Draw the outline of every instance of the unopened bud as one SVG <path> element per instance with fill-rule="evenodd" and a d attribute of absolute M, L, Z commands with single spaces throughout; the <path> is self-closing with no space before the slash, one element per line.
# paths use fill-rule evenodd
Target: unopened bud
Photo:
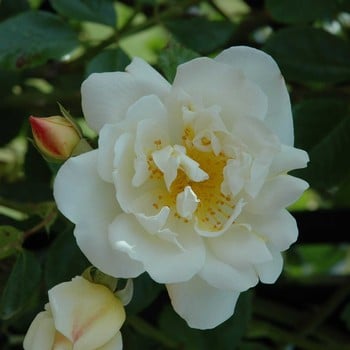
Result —
<path fill-rule="evenodd" d="M 81 140 L 81 136 L 75 126 L 67 119 L 61 116 L 53 116 L 42 118 L 31 116 L 29 118 L 35 143 L 38 148 L 43 154 L 45 156 L 55 160 L 65 160 L 69 158 L 75 148 Z"/>

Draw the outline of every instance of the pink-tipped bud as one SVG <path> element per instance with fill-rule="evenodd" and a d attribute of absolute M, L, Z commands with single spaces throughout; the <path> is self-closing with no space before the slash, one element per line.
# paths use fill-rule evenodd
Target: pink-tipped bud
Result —
<path fill-rule="evenodd" d="M 74 149 L 78 144 L 81 138 L 74 125 L 67 119 L 61 116 L 52 116 L 43 118 L 31 116 L 29 118 L 35 143 L 38 148 L 43 154 L 43 155 L 55 160 L 65 160 L 70 157 Z"/>

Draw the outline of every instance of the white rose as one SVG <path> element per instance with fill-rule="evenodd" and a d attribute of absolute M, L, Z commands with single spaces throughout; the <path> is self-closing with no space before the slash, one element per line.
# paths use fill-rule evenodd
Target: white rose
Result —
<path fill-rule="evenodd" d="M 79 246 L 92 263 L 107 274 L 126 278 L 135 277 L 145 271 L 157 282 L 166 284 L 174 309 L 194 328 L 213 328 L 232 315 L 239 294 L 260 282 L 273 283 L 281 273 L 283 261 L 281 254 L 297 239 L 297 227 L 294 219 L 285 208 L 296 200 L 308 186 L 306 182 L 286 174 L 289 170 L 305 167 L 309 157 L 304 151 L 293 148 L 293 128 L 290 101 L 283 77 L 273 59 L 261 51 L 247 47 L 233 47 L 224 51 L 214 59 L 198 58 L 179 66 L 172 86 L 143 60 L 136 57 L 124 72 L 92 74 L 82 85 L 82 107 L 88 124 L 100 134 L 98 149 L 70 159 L 62 166 L 55 181 L 54 194 L 58 207 L 66 217 L 76 224 L 75 235 Z"/>
<path fill-rule="evenodd" d="M 113 294 L 108 288 L 102 285 L 92 283 L 81 277 L 75 277 L 72 281 L 62 283 L 56 286 L 49 291 L 49 302 L 46 306 L 44 311 L 39 313 L 33 321 L 28 330 L 23 343 L 24 350 L 120 350 L 122 349 L 122 340 L 120 329 L 125 319 L 125 312 L 122 303 Z"/>

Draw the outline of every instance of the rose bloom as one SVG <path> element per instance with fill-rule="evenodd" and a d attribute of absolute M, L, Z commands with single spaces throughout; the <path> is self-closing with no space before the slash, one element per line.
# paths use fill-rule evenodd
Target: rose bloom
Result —
<path fill-rule="evenodd" d="M 44 311 L 39 313 L 33 321 L 28 330 L 23 343 L 24 350 L 50 350 L 54 349 L 67 350 L 122 350 L 122 341 L 120 329 L 125 319 L 125 312 L 122 304 L 106 286 L 92 283 L 81 277 L 75 277 L 72 281 L 62 283 L 56 286 L 49 291 L 49 302 L 46 306 Z"/>
<path fill-rule="evenodd" d="M 60 211 L 75 224 L 75 236 L 79 246 L 90 261 L 102 271 L 113 276 L 126 278 L 135 277 L 145 271 L 157 282 L 165 283 L 174 309 L 191 327 L 203 329 L 215 327 L 233 314 L 239 294 L 260 282 L 273 283 L 281 273 L 283 261 L 281 254 L 297 239 L 297 224 L 285 208 L 296 200 L 308 186 L 306 182 L 287 174 L 289 170 L 305 167 L 308 160 L 307 153 L 293 147 L 293 127 L 290 101 L 284 80 L 276 63 L 270 56 L 258 50 L 244 46 L 229 48 L 213 59 L 203 57 L 192 60 L 179 66 L 172 85 L 142 59 L 135 57 L 125 71 L 93 74 L 82 84 L 82 107 L 87 122 L 99 135 L 98 149 L 69 159 L 60 169 L 54 184 L 54 195 Z"/>

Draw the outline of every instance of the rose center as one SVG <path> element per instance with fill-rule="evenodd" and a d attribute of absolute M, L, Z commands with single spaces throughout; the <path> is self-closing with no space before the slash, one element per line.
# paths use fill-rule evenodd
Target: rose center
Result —
<path fill-rule="evenodd" d="M 209 147 L 207 152 L 199 149 L 193 144 L 194 133 L 191 128 L 185 128 L 182 140 L 182 144 L 186 150 L 186 155 L 199 164 L 200 169 L 208 174 L 208 178 L 202 181 L 195 181 L 190 178 L 181 166 L 177 169 L 177 174 L 169 189 L 164 186 L 163 173 L 150 159 L 148 163 L 151 174 L 151 179 L 163 182 L 158 188 L 155 201 L 152 206 L 158 209 L 165 206 L 171 207 L 174 217 L 188 222 L 188 218 L 183 218 L 176 209 L 177 198 L 180 193 L 184 192 L 186 187 L 190 187 L 197 197 L 198 203 L 193 215 L 197 219 L 197 223 L 200 228 L 211 231 L 219 231 L 231 216 L 235 206 L 232 197 L 224 195 L 221 190 L 221 185 L 224 179 L 224 169 L 227 163 L 230 158 L 222 152 L 216 155 Z M 203 146 L 210 146 L 211 140 L 205 136 L 200 139 Z"/>

